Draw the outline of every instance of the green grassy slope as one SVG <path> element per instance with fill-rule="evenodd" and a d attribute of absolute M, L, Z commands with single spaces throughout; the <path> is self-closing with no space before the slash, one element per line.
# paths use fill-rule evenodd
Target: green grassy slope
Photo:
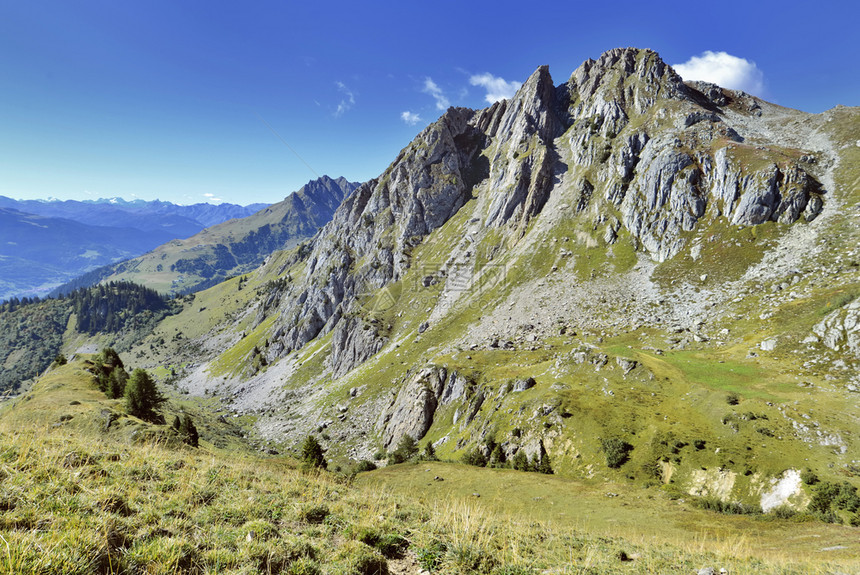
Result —
<path fill-rule="evenodd" d="M 363 476 L 354 485 L 339 475 L 299 471 L 292 459 L 253 456 L 216 448 L 205 440 L 197 450 L 171 442 L 156 426 L 122 415 L 129 423 L 114 422 L 115 431 L 103 434 L 99 422 L 105 410 L 121 410 L 96 390 L 81 360 L 48 372 L 27 395 L 0 410 L 0 529 L 5 549 L 0 555 L 1 573 L 154 573 L 417 574 L 422 567 L 443 574 L 535 574 L 557 569 L 601 573 L 681 572 L 710 566 L 748 573 L 824 573 L 857 568 L 847 528 L 712 518 L 679 510 L 675 503 L 658 498 L 647 505 L 627 497 L 610 501 L 602 493 L 616 485 L 585 483 L 507 471 L 478 470 L 440 463 L 398 466 Z M 671 517 L 665 536 L 647 534 L 649 524 Z M 788 554 L 769 551 L 779 535 L 795 544 Z M 808 556 L 810 549 L 831 544 L 842 549 Z M 759 532 L 754 538 L 742 535 L 752 524 Z"/>

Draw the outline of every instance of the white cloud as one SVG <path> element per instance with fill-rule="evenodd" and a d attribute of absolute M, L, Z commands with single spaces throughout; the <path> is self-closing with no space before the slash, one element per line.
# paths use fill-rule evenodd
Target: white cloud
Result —
<path fill-rule="evenodd" d="M 745 91 L 755 95 L 761 95 L 764 89 L 764 75 L 754 62 L 722 52 L 705 51 L 699 56 L 695 56 L 685 63 L 672 65 L 676 72 L 686 81 L 705 81 L 713 83 L 725 88 Z"/>
<path fill-rule="evenodd" d="M 450 106 L 450 102 L 442 90 L 430 77 L 426 77 L 423 92 L 431 95 L 436 101 L 436 106 L 438 110 L 444 111 Z"/>
<path fill-rule="evenodd" d="M 491 104 L 501 100 L 513 97 L 522 84 L 514 81 L 510 82 L 506 81 L 502 78 L 493 76 L 492 74 L 486 73 L 482 74 L 470 76 L 470 85 L 483 87 L 486 91 L 485 100 Z"/>
<path fill-rule="evenodd" d="M 210 198 L 216 197 L 211 193 L 206 193 L 202 195 L 205 197 Z"/>
<path fill-rule="evenodd" d="M 410 125 L 414 125 L 422 121 L 419 115 L 415 113 L 409 111 L 405 111 L 401 113 L 401 118 L 406 124 Z"/>
<path fill-rule="evenodd" d="M 334 115 L 338 117 L 342 115 L 347 111 L 352 108 L 355 103 L 355 98 L 353 92 L 343 83 L 338 81 L 336 84 L 339 92 L 343 94 L 343 97 L 336 110 Z"/>

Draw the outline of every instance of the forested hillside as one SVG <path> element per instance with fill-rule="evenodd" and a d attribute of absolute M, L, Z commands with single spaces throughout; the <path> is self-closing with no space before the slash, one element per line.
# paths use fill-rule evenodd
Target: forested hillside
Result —
<path fill-rule="evenodd" d="M 67 296 L 42 300 L 38 298 L 13 298 L 0 305 L 0 393 L 17 390 L 24 382 L 35 377 L 47 368 L 60 352 L 64 342 L 64 335 L 70 338 L 77 334 L 102 335 L 105 344 L 115 345 L 122 349 L 137 340 L 180 304 L 166 299 L 153 290 L 130 282 L 113 282 L 89 288 L 77 290 Z"/>

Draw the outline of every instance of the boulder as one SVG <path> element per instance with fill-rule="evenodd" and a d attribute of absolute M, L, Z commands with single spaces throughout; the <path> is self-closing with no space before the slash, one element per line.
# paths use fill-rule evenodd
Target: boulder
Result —
<path fill-rule="evenodd" d="M 536 385 L 536 381 L 531 377 L 523 379 L 519 379 L 514 382 L 511 388 L 511 392 L 522 392 L 532 388 Z"/>
<path fill-rule="evenodd" d="M 625 375 L 627 374 L 638 366 L 638 362 L 634 360 L 630 360 L 622 357 L 616 357 L 616 364 L 623 370 Z"/>

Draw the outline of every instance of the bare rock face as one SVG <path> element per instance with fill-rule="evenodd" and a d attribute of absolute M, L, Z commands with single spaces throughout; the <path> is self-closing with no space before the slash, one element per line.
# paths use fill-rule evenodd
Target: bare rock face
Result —
<path fill-rule="evenodd" d="M 485 225 L 499 227 L 513 220 L 516 226 L 522 227 L 543 208 L 552 187 L 554 168 L 557 158 L 552 141 L 561 133 L 563 124 L 556 112 L 556 91 L 547 66 L 540 66 L 512 99 L 502 105 L 495 105 L 477 117 L 476 124 L 487 128 L 487 136 L 500 143 L 493 158 L 490 176 L 490 190 L 493 195 Z"/>
<path fill-rule="evenodd" d="M 753 171 L 733 157 L 732 149 L 726 147 L 718 150 L 714 157 L 713 170 L 708 174 L 711 187 L 711 196 L 717 200 L 720 210 L 733 224 L 746 225 L 756 225 L 771 220 L 787 223 L 795 222 L 803 213 L 810 222 L 821 210 L 820 187 L 802 168 L 795 164 L 789 164 L 781 167 L 774 163 L 769 163 Z"/>
<path fill-rule="evenodd" d="M 680 250 L 679 239 L 681 231 L 690 231 L 705 211 L 706 203 L 698 186 L 699 172 L 693 168 L 694 160 L 691 155 L 682 149 L 680 140 L 671 134 L 650 141 L 643 151 L 637 169 L 637 176 L 631 184 L 621 208 L 624 224 L 631 233 L 641 241 L 644 247 L 662 261 Z"/>
<path fill-rule="evenodd" d="M 332 335 L 332 351 L 327 360 L 332 372 L 333 377 L 339 377 L 346 374 L 349 370 L 365 361 L 377 353 L 388 339 L 380 336 L 376 325 L 365 323 L 354 317 L 337 322 Z"/>
<path fill-rule="evenodd" d="M 728 99 L 722 88 L 712 83 L 701 81 L 696 81 L 688 83 L 694 88 L 703 94 L 708 100 L 708 101 L 716 106 L 724 106 L 728 103 Z"/>
<path fill-rule="evenodd" d="M 388 449 L 396 445 L 407 434 L 417 440 L 423 437 L 432 425 L 434 415 L 448 375 L 444 367 L 428 367 L 421 370 L 402 387 L 392 405 L 383 415 L 379 425 L 383 431 L 382 438 L 384 447 Z"/>
<path fill-rule="evenodd" d="M 472 383 L 456 371 L 449 372 L 443 367 L 427 366 L 407 380 L 389 407 L 381 416 L 377 427 L 382 431 L 383 446 L 387 449 L 394 447 L 407 434 L 416 440 L 421 439 L 431 427 L 437 408 L 471 397 L 464 425 L 468 424 L 480 408 L 484 400 L 484 395 L 480 391 L 472 394 Z"/>
<path fill-rule="evenodd" d="M 336 328 L 341 319 L 357 306 L 357 297 L 374 291 L 399 278 L 408 267 L 409 261 L 404 255 L 428 234 L 445 223 L 469 199 L 473 185 L 485 176 L 478 156 L 484 143 L 484 135 L 468 122 L 474 114 L 471 110 L 451 108 L 440 120 L 427 128 L 405 149 L 381 178 L 363 184 L 344 201 L 333 218 L 312 241 L 305 255 L 307 262 L 305 275 L 270 297 L 278 306 L 267 306 L 257 321 L 262 322 L 267 314 L 278 313 L 277 329 L 270 341 L 267 358 L 273 360 Z M 381 348 L 381 339 L 365 335 L 354 337 L 347 334 L 349 327 L 342 327 L 335 338 L 336 373 L 343 374 Z"/>

